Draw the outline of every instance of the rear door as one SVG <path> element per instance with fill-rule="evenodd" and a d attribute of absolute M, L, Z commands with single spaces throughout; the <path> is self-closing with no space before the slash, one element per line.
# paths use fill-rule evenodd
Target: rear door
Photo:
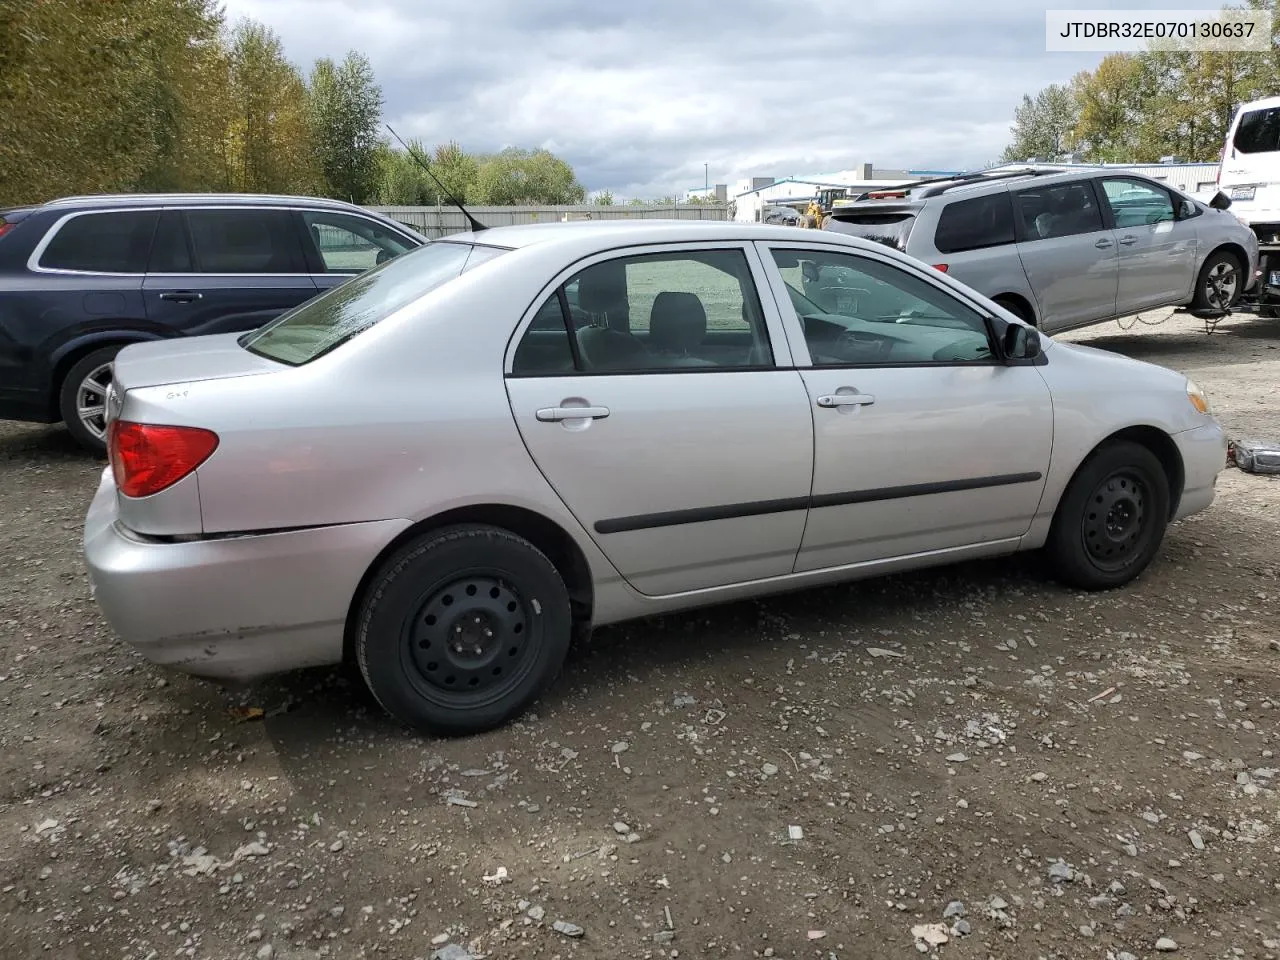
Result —
<path fill-rule="evenodd" d="M 159 225 L 144 288 L 148 318 L 177 332 L 190 335 L 237 332 L 256 328 L 316 295 L 319 289 L 309 273 L 298 222 L 288 208 L 248 207 L 197 207 L 165 210 Z"/>
<path fill-rule="evenodd" d="M 1115 316 L 1118 287 L 1118 261 L 1116 237 L 1104 217 L 1102 206 L 1089 179 L 1037 185 L 1012 191 L 1018 240 L 1018 253 L 1038 306 L 1039 327 L 1047 333 Z"/>
<path fill-rule="evenodd" d="M 1165 188 L 1140 179 L 1120 176 L 1097 178 L 1106 201 L 1106 208 L 1118 245 L 1118 277 L 1117 314 L 1124 315 L 1181 301 L 1190 296 L 1196 273 L 1197 237 L 1195 224 L 1188 220 L 1176 220 L 1173 196 Z"/>
<path fill-rule="evenodd" d="M 644 595 L 664 595 L 790 574 L 804 530 L 813 465 L 812 419 L 804 384 L 794 369 L 776 306 L 762 290 L 761 266 L 754 248 L 744 243 L 663 245 L 601 254 L 559 275 L 517 332 L 506 368 L 506 384 L 516 423 L 529 453 L 558 495 L 626 580 Z"/>

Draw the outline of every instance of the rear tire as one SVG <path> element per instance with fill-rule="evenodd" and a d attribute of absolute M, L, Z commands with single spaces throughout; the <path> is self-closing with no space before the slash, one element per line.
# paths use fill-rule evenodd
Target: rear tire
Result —
<path fill-rule="evenodd" d="M 1219 250 L 1208 257 L 1197 278 L 1195 292 L 1191 307 L 1198 311 L 1228 311 L 1240 297 L 1244 288 L 1243 268 L 1238 258 L 1228 251 Z"/>
<path fill-rule="evenodd" d="M 391 557 L 375 575 L 360 608 L 355 639 L 356 661 L 372 694 L 388 712 L 419 732 L 444 735 L 466 735 L 493 729 L 516 717 L 550 685 L 564 664 L 574 629 L 567 588 L 552 562 L 531 543 L 501 528 L 468 524 L 433 531 L 413 541 Z"/>
<path fill-rule="evenodd" d="M 1084 590 L 1102 590 L 1122 586 L 1137 577 L 1150 563 L 1162 542 L 1170 511 L 1170 487 L 1162 465 L 1149 449 L 1133 442 L 1117 441 L 1099 448 L 1085 461 L 1069 484 L 1058 507 L 1045 551 L 1059 580 Z"/>
<path fill-rule="evenodd" d="M 79 445 L 100 456 L 106 454 L 105 423 L 105 391 L 111 380 L 111 364 L 123 345 L 114 345 L 93 350 L 71 366 L 64 378 L 59 390 L 59 412 L 70 434 Z"/>

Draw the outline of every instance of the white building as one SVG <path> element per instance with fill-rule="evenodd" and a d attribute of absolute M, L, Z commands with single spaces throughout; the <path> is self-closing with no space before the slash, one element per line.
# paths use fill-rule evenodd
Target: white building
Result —
<path fill-rule="evenodd" d="M 776 179 L 771 177 L 749 177 L 728 185 L 728 199 L 733 209 L 733 219 L 742 222 L 760 222 L 767 207 L 781 205 L 802 208 L 822 190 L 829 188 L 845 188 L 857 193 L 872 189 L 897 186 L 910 181 L 926 177 L 951 175 L 960 171 L 910 170 L 877 170 L 868 162 L 851 169 L 812 176 L 793 176 Z"/>

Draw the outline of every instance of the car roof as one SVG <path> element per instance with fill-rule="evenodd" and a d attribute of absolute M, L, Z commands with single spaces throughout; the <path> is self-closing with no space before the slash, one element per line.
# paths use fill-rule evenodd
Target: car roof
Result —
<path fill-rule="evenodd" d="M 788 226 L 721 220 L 692 220 L 665 218 L 620 218 L 610 220 L 555 222 L 499 226 L 479 231 L 451 234 L 437 242 L 462 242 L 516 249 L 537 245 L 562 244 L 605 250 L 628 244 L 658 244 L 688 241 L 716 242 L 755 241 L 801 241 L 832 242 L 833 234 Z M 882 249 L 882 244 L 866 243 L 869 249 Z M 840 237 L 839 242 L 856 238 Z"/>
<path fill-rule="evenodd" d="M 995 170 L 988 172 L 981 171 L 961 177 L 943 177 L 872 190 L 867 193 L 895 194 L 905 192 L 906 196 L 870 197 L 837 209 L 854 213 L 883 204 L 919 204 L 934 198 L 961 195 L 966 196 L 986 191 L 995 191 L 1020 187 L 1032 182 L 1048 185 L 1107 174 L 1142 180 L 1154 184 L 1166 185 L 1146 175 L 1127 169 L 1112 168 L 1102 165 L 1063 166 L 1037 165 L 1017 170 Z"/>
<path fill-rule="evenodd" d="M 319 197 L 263 194 L 217 193 L 123 193 L 70 196 L 53 199 L 41 205 L 41 209 L 80 208 L 93 208 L 97 209 L 130 206 L 157 206 L 177 204 L 195 206 L 232 204 L 250 206 L 308 206 L 372 212 L 342 201 Z"/>

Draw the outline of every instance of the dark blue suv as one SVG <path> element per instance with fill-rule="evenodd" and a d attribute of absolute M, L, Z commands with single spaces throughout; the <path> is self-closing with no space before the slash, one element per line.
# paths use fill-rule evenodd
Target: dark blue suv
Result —
<path fill-rule="evenodd" d="M 103 403 L 114 354 L 127 343 L 179 336 L 225 333 L 255 328 L 350 277 L 427 241 L 408 227 L 360 207 L 323 199 L 253 195 L 149 195 L 66 198 L 21 209 L 0 209 L 0 419 L 45 423 L 64 421 L 77 442 L 99 453 L 104 450 Z"/>

